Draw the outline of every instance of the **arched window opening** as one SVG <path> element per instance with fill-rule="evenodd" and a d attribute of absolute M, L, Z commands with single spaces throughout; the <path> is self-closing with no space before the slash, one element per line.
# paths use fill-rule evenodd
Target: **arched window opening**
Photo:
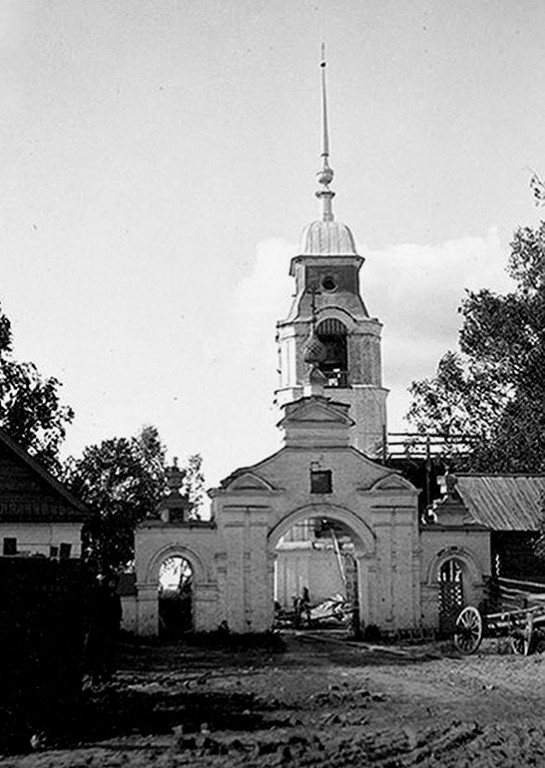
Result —
<path fill-rule="evenodd" d="M 334 318 L 323 320 L 316 329 L 316 334 L 325 347 L 326 353 L 324 361 L 319 364 L 319 368 L 326 377 L 327 380 L 326 387 L 340 387 L 345 388 L 349 386 L 348 379 L 347 328 L 342 322 Z"/>
<path fill-rule="evenodd" d="M 442 564 L 439 571 L 439 580 L 442 582 L 461 582 L 463 571 L 462 566 L 458 560 L 451 558 Z"/>
<path fill-rule="evenodd" d="M 177 639 L 193 628 L 193 570 L 189 561 L 180 556 L 171 556 L 162 563 L 159 573 L 158 595 L 159 603 L 159 635 L 166 639 Z"/>

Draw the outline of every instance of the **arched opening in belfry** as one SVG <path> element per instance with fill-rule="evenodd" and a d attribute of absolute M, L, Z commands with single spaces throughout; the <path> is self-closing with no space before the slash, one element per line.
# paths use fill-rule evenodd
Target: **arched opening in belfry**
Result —
<path fill-rule="evenodd" d="M 182 556 L 174 555 L 166 558 L 161 565 L 159 571 L 158 597 L 159 605 L 159 635 L 165 639 L 176 639 L 193 629 L 193 600 L 194 578 L 193 569 L 189 561 Z"/>
<path fill-rule="evenodd" d="M 274 551 L 274 589 L 275 623 L 278 627 L 293 626 L 300 629 L 311 628 L 356 630 L 359 626 L 360 616 L 358 578 L 358 566 L 355 537 L 349 526 L 339 520 L 327 517 L 317 516 L 297 521 L 277 542 Z"/>
<path fill-rule="evenodd" d="M 325 348 L 325 358 L 318 366 L 327 379 L 326 387 L 349 387 L 348 376 L 347 328 L 341 321 L 335 318 L 328 318 L 319 323 L 316 329 L 316 334 Z"/>

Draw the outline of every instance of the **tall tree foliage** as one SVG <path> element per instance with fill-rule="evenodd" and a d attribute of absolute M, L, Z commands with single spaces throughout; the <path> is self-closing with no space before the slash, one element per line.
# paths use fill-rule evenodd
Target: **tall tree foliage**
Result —
<path fill-rule="evenodd" d="M 202 468 L 202 456 L 199 454 L 195 454 L 188 457 L 187 464 L 182 470 L 184 473 L 184 480 L 182 490 L 190 505 L 190 515 L 195 518 L 199 518 L 199 509 L 203 501 L 205 490 L 204 486 L 205 480 Z"/>
<path fill-rule="evenodd" d="M 514 290 L 504 295 L 498 295 L 486 289 L 468 293 L 461 307 L 463 322 L 459 340 L 460 353 L 447 352 L 440 361 L 435 378 L 413 382 L 410 388 L 413 399 L 407 419 L 421 431 L 433 430 L 448 435 L 454 432 L 463 432 L 474 436 L 474 447 L 468 460 L 469 468 L 481 471 L 545 471 L 545 222 L 536 229 L 520 228 L 515 232 L 507 269 L 515 284 Z"/>
<path fill-rule="evenodd" d="M 61 443 L 64 439 L 67 425 L 71 423 L 74 415 L 72 409 L 62 404 L 59 397 L 60 383 L 55 377 L 42 377 L 34 364 L 17 362 L 14 358 L 12 334 L 10 321 L 0 308 L 0 425 L 19 445 L 27 450 L 51 471 L 57 473 L 61 470 L 58 454 Z"/>
<path fill-rule="evenodd" d="M 93 521 L 88 527 L 86 547 L 88 556 L 101 571 L 114 571 L 124 568 L 134 557 L 134 532 L 138 523 L 148 518 L 156 518 L 158 504 L 167 492 L 167 478 L 166 451 L 155 426 L 145 426 L 132 438 L 113 438 L 85 448 L 80 459 L 71 459 L 67 462 L 65 479 L 71 489 L 95 514 Z M 200 455 L 189 459 L 188 468 L 182 467 L 181 471 L 184 475 L 183 495 L 187 498 L 194 516 L 199 496 L 198 482 L 203 483 Z"/>

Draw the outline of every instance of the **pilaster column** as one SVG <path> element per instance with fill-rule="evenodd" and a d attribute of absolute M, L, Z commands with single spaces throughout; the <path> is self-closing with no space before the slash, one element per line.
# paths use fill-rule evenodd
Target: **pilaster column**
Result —
<path fill-rule="evenodd" d="M 137 631 L 139 635 L 146 636 L 154 636 L 158 635 L 159 626 L 158 615 L 158 592 L 157 585 L 144 583 L 146 584 L 137 584 Z"/>

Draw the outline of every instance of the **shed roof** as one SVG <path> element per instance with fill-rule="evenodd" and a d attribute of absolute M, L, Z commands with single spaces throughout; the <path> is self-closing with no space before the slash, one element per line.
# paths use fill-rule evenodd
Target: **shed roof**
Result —
<path fill-rule="evenodd" d="M 479 475 L 457 474 L 456 490 L 473 518 L 478 522 L 495 530 L 525 531 L 538 529 L 543 518 L 545 498 L 545 475 L 516 474 L 508 475 Z"/>

